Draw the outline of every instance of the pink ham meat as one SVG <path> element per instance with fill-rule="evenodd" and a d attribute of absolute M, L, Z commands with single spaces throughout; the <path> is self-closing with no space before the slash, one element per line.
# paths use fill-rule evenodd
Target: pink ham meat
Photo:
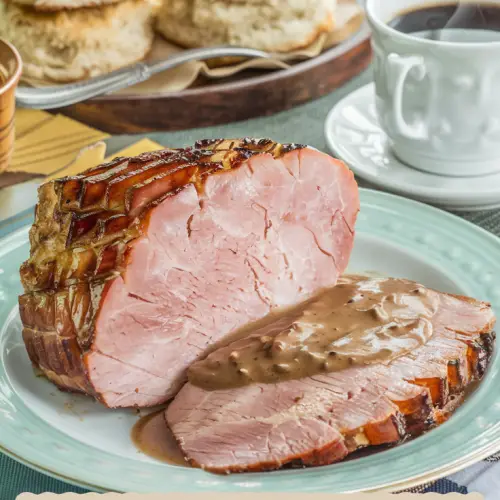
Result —
<path fill-rule="evenodd" d="M 134 158 L 119 158 L 77 176 L 48 182 L 40 187 L 35 222 L 30 234 L 31 248 L 30 257 L 20 270 L 25 293 L 19 299 L 24 341 L 32 363 L 60 388 L 90 394 L 109 407 L 150 406 L 165 402 L 177 392 L 185 380 L 186 368 L 213 344 L 242 325 L 267 315 L 271 310 L 301 301 L 324 287 L 333 286 L 347 265 L 353 242 L 355 221 L 360 206 L 355 178 L 344 164 L 312 148 L 292 144 L 282 145 L 269 140 L 202 140 L 193 148 L 153 152 Z"/>
<path fill-rule="evenodd" d="M 440 306 L 432 321 L 434 335 L 425 345 L 390 363 L 350 368 L 336 372 L 273 384 L 254 384 L 232 389 L 208 391 L 187 383 L 166 410 L 166 419 L 186 457 L 192 465 L 219 473 L 269 470 L 289 465 L 313 466 L 329 464 L 343 459 L 354 451 L 367 446 L 393 444 L 415 436 L 444 421 L 460 402 L 469 385 L 482 377 L 491 355 L 494 343 L 494 317 L 489 305 L 469 298 L 440 294 Z"/>

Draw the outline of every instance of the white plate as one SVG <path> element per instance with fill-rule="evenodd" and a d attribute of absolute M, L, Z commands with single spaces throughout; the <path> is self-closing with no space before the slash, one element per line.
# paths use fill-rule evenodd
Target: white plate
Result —
<path fill-rule="evenodd" d="M 325 135 L 328 146 L 333 153 L 347 163 L 357 176 L 370 182 L 379 187 L 448 209 L 458 211 L 468 211 L 492 209 L 500 206 L 500 173 L 484 176 L 462 178 L 435 175 L 409 167 L 394 156 L 389 147 L 389 140 L 379 125 L 375 108 L 375 85 L 371 83 L 353 92 L 337 103 L 328 115 L 325 125 Z"/>
<path fill-rule="evenodd" d="M 297 470 L 218 476 L 196 469 L 159 463 L 139 453 L 130 442 L 130 431 L 138 416 L 135 411 L 106 409 L 89 398 L 60 392 L 51 383 L 34 375 L 21 338 L 21 328 L 16 302 L 20 292 L 19 265 L 28 255 L 28 228 L 0 241 L 0 373 L 0 449 L 27 465 L 69 482 L 93 489 L 142 492 L 197 491 L 312 491 L 338 493 L 384 489 L 393 490 L 438 477 L 483 458 L 500 448 L 500 358 L 496 355 L 480 388 L 449 422 L 409 443 L 369 456 L 329 466 Z M 500 310 L 500 240 L 483 230 L 459 218 L 433 208 L 398 197 L 368 190 L 361 190 L 361 211 L 358 219 L 356 241 L 349 268 L 353 272 L 365 272 L 409 278 L 443 291 L 468 295 L 491 302 L 497 314 Z"/>

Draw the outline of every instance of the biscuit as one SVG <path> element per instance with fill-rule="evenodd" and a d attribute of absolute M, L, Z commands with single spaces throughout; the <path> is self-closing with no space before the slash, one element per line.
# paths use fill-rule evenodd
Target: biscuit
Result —
<path fill-rule="evenodd" d="M 309 45 L 322 33 L 333 29 L 334 12 L 336 4 L 335 0 L 316 0 L 313 7 L 309 0 L 164 0 L 158 15 L 157 30 L 167 39 L 184 47 L 202 47 L 216 45 L 237 45 L 272 52 L 290 52 Z"/>
<path fill-rule="evenodd" d="M 56 12 L 38 12 L 31 8 L 0 0 L 0 36 L 14 44 L 19 51 L 24 63 L 23 75 L 28 78 L 66 82 L 74 81 L 96 76 L 133 63 L 144 58 L 151 48 L 154 37 L 153 23 L 156 5 L 148 0 L 128 0 L 115 4 L 98 7 Z"/>

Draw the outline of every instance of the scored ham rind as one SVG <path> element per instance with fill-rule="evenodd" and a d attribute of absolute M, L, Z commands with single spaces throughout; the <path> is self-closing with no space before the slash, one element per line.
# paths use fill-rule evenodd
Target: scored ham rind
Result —
<path fill-rule="evenodd" d="M 40 186 L 35 222 L 30 233 L 31 250 L 29 259 L 20 270 L 25 293 L 19 299 L 24 341 L 32 363 L 61 388 L 91 394 L 109 407 L 150 406 L 165 402 L 178 391 L 184 381 L 187 367 L 206 352 L 214 343 L 244 324 L 261 318 L 275 308 L 292 305 L 333 284 L 346 267 L 353 244 L 355 220 L 359 209 L 358 189 L 352 173 L 343 163 L 307 146 L 277 144 L 271 140 L 203 140 L 190 149 L 157 151 L 134 158 L 119 158 L 74 177 L 52 181 Z"/>
<path fill-rule="evenodd" d="M 495 320 L 489 304 L 458 296 L 440 294 L 439 310 L 432 320 L 434 334 L 426 344 L 389 364 L 368 365 L 275 384 L 258 383 L 232 389 L 208 391 L 187 383 L 166 410 L 166 419 L 187 459 L 192 465 L 220 473 L 270 470 L 289 465 L 311 466 L 328 464 L 341 460 L 358 449 L 368 446 L 396 443 L 419 434 L 444 421 L 460 402 L 471 383 L 482 378 L 491 355 L 494 343 L 493 327 Z"/>

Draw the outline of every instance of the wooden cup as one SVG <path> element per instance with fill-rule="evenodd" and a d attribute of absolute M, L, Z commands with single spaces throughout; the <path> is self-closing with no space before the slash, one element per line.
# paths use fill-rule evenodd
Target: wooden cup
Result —
<path fill-rule="evenodd" d="M 15 131 L 14 126 L 15 104 L 15 91 L 21 75 L 22 69 L 22 63 L 20 55 L 12 45 L 4 40 L 0 39 L 0 172 L 5 171 L 9 165 L 14 147 Z"/>

